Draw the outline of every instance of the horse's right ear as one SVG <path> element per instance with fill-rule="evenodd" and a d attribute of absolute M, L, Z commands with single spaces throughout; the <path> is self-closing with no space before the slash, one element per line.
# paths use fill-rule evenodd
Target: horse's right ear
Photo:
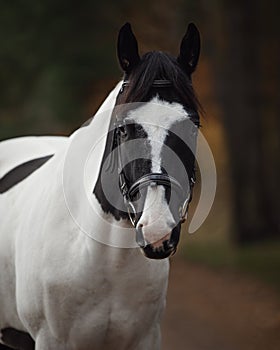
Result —
<path fill-rule="evenodd" d="M 130 23 L 126 23 L 119 31 L 117 47 L 117 51 L 119 62 L 121 67 L 125 73 L 129 74 L 132 70 L 140 61 L 140 57 L 138 51 L 138 46 L 137 41 L 132 31 Z"/>

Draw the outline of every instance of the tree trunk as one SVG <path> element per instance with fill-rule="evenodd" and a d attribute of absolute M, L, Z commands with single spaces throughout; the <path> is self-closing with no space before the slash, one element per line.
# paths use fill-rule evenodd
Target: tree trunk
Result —
<path fill-rule="evenodd" d="M 223 109 L 225 127 L 229 151 L 233 191 L 233 202 L 235 233 L 235 240 L 240 243 L 244 243 L 273 237 L 280 234 L 278 187 L 277 181 L 280 177 L 279 168 L 279 136 L 280 132 L 278 112 L 279 108 L 279 90 L 276 86 L 279 82 L 279 72 L 277 58 L 269 63 L 269 59 L 279 52 L 279 43 L 270 23 L 274 19 L 277 24 L 276 15 L 279 11 L 273 13 L 269 7 L 270 17 L 263 14 L 265 5 L 263 1 L 252 2 L 239 0 L 224 2 L 223 8 L 218 9 L 221 16 L 216 24 L 217 48 L 217 55 L 211 58 L 215 68 L 219 99 Z"/>

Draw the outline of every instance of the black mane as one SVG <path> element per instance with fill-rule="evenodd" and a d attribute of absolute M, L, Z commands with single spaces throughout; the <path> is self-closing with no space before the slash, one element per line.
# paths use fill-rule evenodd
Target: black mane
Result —
<path fill-rule="evenodd" d="M 118 100 L 118 104 L 134 102 L 145 102 L 150 100 L 153 96 L 157 94 L 170 102 L 178 102 L 183 104 L 186 108 L 197 112 L 202 109 L 193 89 L 192 82 L 190 78 L 184 71 L 174 57 L 166 53 L 158 51 L 154 51 L 144 54 L 139 63 L 129 75 L 124 78 L 129 81 L 129 82 Z M 169 80 L 173 84 L 169 87 L 154 87 L 152 83 L 156 80 Z"/>

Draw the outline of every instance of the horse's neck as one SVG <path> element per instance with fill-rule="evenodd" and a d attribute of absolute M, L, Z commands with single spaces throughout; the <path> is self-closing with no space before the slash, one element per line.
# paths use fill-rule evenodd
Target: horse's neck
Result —
<path fill-rule="evenodd" d="M 85 234 L 100 242 L 114 247 L 131 248 L 136 246 L 134 229 L 125 221 L 116 222 L 113 218 L 102 210 L 100 205 L 93 193 L 93 189 L 97 180 L 106 144 L 108 130 L 110 125 L 112 110 L 115 104 L 117 95 L 121 85 L 121 81 L 107 98 L 98 111 L 89 125 L 78 130 L 70 136 L 70 142 L 65 157 L 63 175 L 63 190 L 67 206 L 71 215 Z"/>
<path fill-rule="evenodd" d="M 97 115 L 106 111 L 109 109 L 112 109 L 115 105 L 117 96 L 121 88 L 123 81 L 120 81 L 116 86 L 109 94 L 96 113 L 96 115 Z"/>
<path fill-rule="evenodd" d="M 67 153 L 70 153 L 72 157 L 76 156 L 85 161 L 87 169 L 91 169 L 88 174 L 84 173 L 83 176 L 83 180 L 88 191 L 93 187 L 96 182 L 106 143 L 107 135 L 111 119 L 112 111 L 115 105 L 117 96 L 121 86 L 122 82 L 119 82 L 116 86 L 110 93 L 98 110 L 89 125 L 76 130 L 70 137 L 70 141 Z M 86 155 L 86 160 L 84 159 Z"/>

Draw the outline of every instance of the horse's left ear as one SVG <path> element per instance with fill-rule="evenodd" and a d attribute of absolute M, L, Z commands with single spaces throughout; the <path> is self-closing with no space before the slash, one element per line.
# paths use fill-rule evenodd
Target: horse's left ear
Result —
<path fill-rule="evenodd" d="M 178 62 L 187 73 L 189 75 L 191 75 L 195 70 L 198 62 L 200 51 L 200 35 L 198 30 L 196 26 L 192 23 L 189 24 L 189 25 L 186 33 L 182 40 L 180 48 L 180 53 L 178 57 Z"/>
<path fill-rule="evenodd" d="M 128 22 L 120 29 L 119 33 L 117 47 L 117 52 L 120 65 L 125 73 L 130 73 L 133 68 L 139 63 L 140 59 L 138 51 L 138 44 L 136 39 L 132 31 L 131 26 Z"/>

